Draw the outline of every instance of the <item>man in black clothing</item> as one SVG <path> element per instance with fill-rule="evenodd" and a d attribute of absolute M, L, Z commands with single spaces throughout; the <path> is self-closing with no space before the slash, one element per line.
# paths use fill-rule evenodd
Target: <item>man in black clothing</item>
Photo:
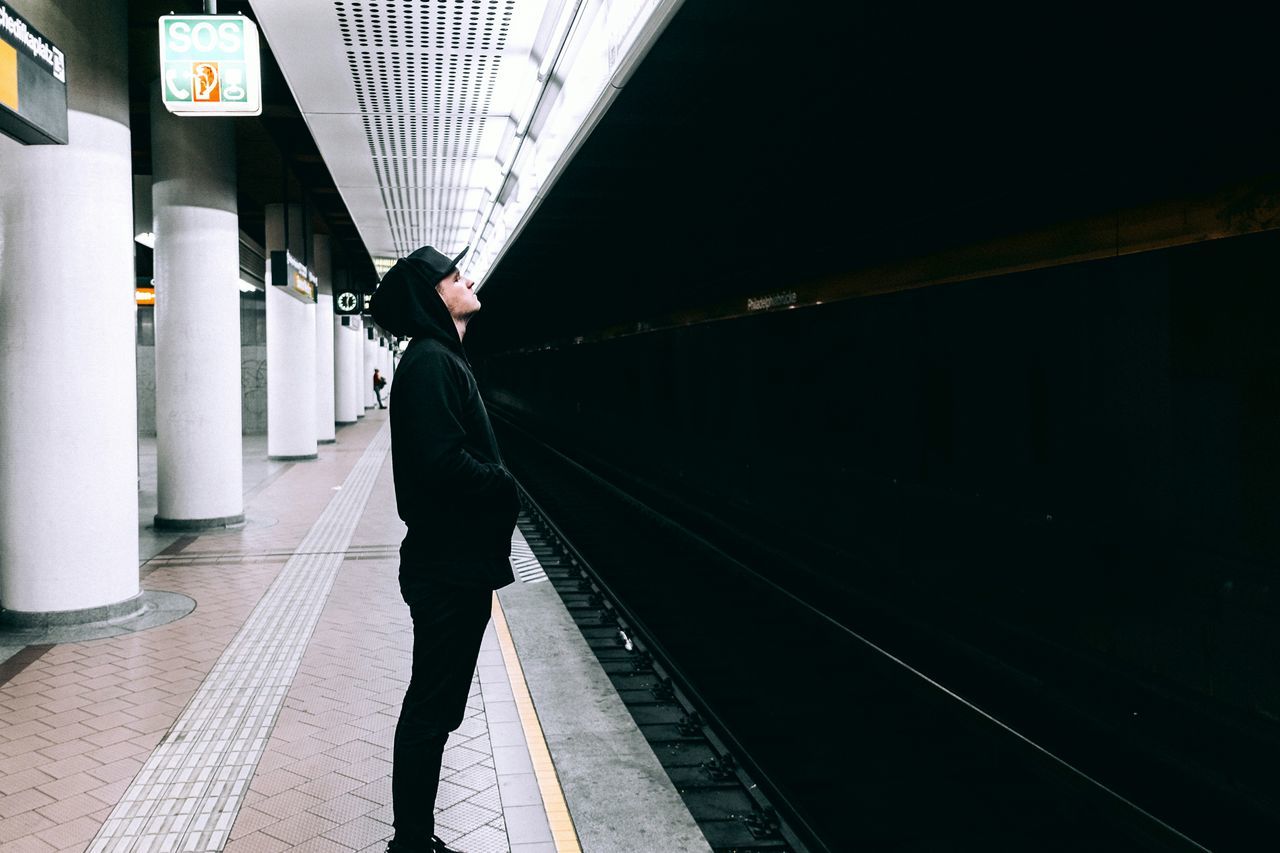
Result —
<path fill-rule="evenodd" d="M 414 624 L 412 674 L 395 734 L 392 783 L 395 834 L 388 853 L 452 853 L 434 833 L 434 807 L 444 746 L 449 733 L 461 724 L 483 634 L 489 619 L 492 591 L 511 582 L 510 543 L 518 508 L 517 489 L 503 462 L 462 343 L 468 322 L 481 307 L 472 281 L 461 276 L 458 265 L 466 250 L 453 259 L 425 246 L 399 261 L 383 278 L 370 304 L 377 324 L 393 334 L 412 338 L 399 364 L 391 394 L 392 459 L 398 511 L 409 529 L 400 549 L 399 585 Z"/>

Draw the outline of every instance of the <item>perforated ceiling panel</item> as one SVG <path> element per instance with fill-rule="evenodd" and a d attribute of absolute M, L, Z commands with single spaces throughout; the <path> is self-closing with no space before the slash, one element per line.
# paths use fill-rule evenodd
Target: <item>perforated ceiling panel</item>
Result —
<path fill-rule="evenodd" d="M 274 0 L 253 5 L 322 153 L 373 257 L 400 257 L 427 243 L 449 252 L 459 250 L 471 234 L 499 166 L 495 159 L 522 84 L 529 76 L 530 50 L 548 3 L 544 0 L 337 0 L 324 4 L 309 0 Z"/>
<path fill-rule="evenodd" d="M 397 255 L 405 254 L 426 243 L 450 249 L 473 223 L 475 212 L 461 205 L 467 188 L 474 185 L 474 167 L 481 159 L 480 140 L 491 106 L 516 0 L 422 0 L 399 3 L 334 2 L 365 131 Z"/>
<path fill-rule="evenodd" d="M 683 0 L 253 0 L 254 12 L 334 180 L 378 270 L 427 243 L 449 254 L 473 243 L 464 271 L 481 281 L 538 205 L 543 193 L 614 96 Z"/>

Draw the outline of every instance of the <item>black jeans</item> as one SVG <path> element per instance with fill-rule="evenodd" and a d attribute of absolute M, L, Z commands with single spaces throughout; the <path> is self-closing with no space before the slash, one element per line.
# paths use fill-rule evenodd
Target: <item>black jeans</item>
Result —
<path fill-rule="evenodd" d="M 443 750 L 449 734 L 462 723 L 483 635 L 490 616 L 492 592 L 485 588 L 471 588 L 434 583 L 410 604 L 414 635 L 411 679 L 402 707 L 394 738 L 392 793 L 396 848 L 410 850 L 420 847 L 427 850 L 434 831 L 434 805 L 438 789 Z"/>

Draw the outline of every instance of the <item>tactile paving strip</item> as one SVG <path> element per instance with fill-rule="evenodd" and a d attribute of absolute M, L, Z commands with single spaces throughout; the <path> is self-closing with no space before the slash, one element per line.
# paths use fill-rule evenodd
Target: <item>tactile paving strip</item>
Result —
<path fill-rule="evenodd" d="M 498 780 L 494 764 L 487 717 L 478 674 L 473 677 L 463 724 L 450 735 L 443 755 L 436 827 L 441 837 L 471 853 L 507 853 L 511 847 L 503 814 Z"/>
<path fill-rule="evenodd" d="M 222 850 L 314 629 L 390 445 L 389 426 L 383 427 L 198 689 L 193 698 L 127 790 L 88 849 L 88 853 L 210 853 Z"/>

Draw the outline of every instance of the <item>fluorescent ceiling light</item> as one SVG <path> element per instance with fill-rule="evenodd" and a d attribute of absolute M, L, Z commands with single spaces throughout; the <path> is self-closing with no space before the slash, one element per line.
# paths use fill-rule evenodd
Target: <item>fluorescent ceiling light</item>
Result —
<path fill-rule="evenodd" d="M 533 117 L 541 100 L 542 92 L 542 88 L 540 85 L 534 87 L 533 93 L 529 99 L 515 130 L 515 135 L 517 139 L 522 139 L 528 130 Z M 519 146 L 515 151 L 519 152 Z M 512 158 L 514 161 L 514 154 Z"/>
<path fill-rule="evenodd" d="M 537 71 L 537 79 L 540 83 L 545 80 L 551 71 L 561 51 L 562 46 L 583 4 L 581 0 L 565 0 L 562 4 L 553 34 L 548 42 L 546 51 Z"/>

